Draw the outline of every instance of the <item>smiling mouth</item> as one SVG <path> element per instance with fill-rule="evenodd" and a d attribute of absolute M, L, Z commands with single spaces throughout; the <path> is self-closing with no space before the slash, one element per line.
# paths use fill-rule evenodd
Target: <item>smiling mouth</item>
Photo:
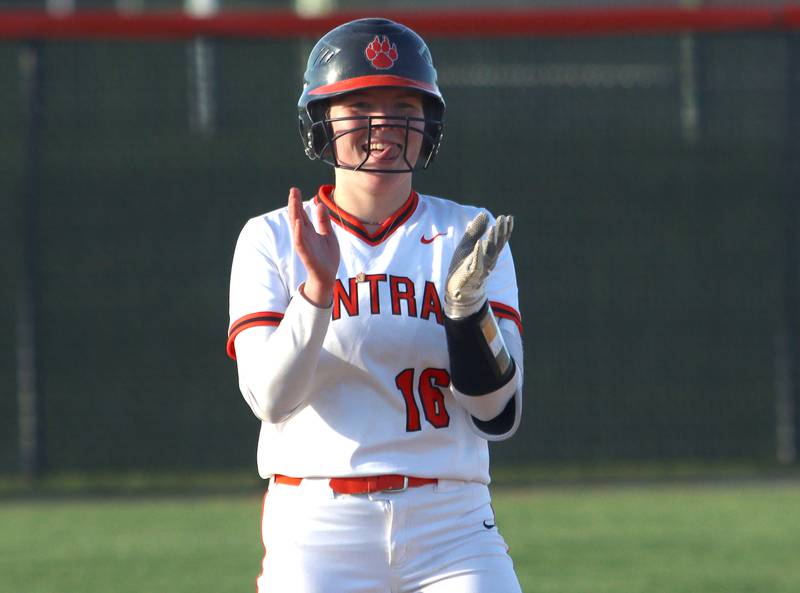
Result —
<path fill-rule="evenodd" d="M 369 157 L 378 160 L 394 160 L 402 153 L 402 145 L 397 143 L 387 142 L 373 142 L 368 145 L 366 143 L 361 146 L 362 150 L 369 155 Z"/>

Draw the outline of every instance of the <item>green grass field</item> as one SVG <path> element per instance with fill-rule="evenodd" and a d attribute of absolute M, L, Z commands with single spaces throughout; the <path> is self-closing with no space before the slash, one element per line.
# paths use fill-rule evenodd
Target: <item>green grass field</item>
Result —
<path fill-rule="evenodd" d="M 800 487 L 799 481 L 737 484 L 561 487 L 495 490 L 494 497 L 498 523 L 509 545 L 525 593 L 797 593 L 800 589 Z M 260 494 L 151 498 L 67 498 L 0 501 L 0 592 L 5 593 L 252 593 L 261 553 L 259 530 Z"/>

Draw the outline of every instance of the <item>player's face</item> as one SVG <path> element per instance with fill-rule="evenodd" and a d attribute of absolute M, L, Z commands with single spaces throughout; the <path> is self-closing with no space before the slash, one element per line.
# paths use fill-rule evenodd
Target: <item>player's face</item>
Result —
<path fill-rule="evenodd" d="M 420 93 L 403 89 L 387 89 L 379 88 L 351 93 L 332 99 L 329 115 L 335 136 L 339 136 L 335 142 L 336 157 L 339 162 L 348 167 L 357 167 L 369 170 L 407 170 L 415 164 L 422 146 L 424 125 L 423 103 Z"/>

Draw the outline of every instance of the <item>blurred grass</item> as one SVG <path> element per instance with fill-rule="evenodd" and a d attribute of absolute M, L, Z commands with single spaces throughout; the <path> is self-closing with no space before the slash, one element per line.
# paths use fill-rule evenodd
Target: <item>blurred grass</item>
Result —
<path fill-rule="evenodd" d="M 173 471 L 169 472 L 144 471 L 108 472 L 63 472 L 47 474 L 33 481 L 28 480 L 19 475 L 0 476 L 0 498 L 29 498 L 59 496 L 96 496 L 101 495 L 152 496 L 181 494 L 185 495 L 210 494 L 226 494 L 256 491 L 265 487 L 265 482 L 251 469 L 239 471 L 223 472 Z"/>
<path fill-rule="evenodd" d="M 6 503 L 0 506 L 0 592 L 5 593 L 73 593 L 142 592 L 155 593 L 253 591 L 259 559 L 260 539 L 258 525 L 261 507 L 257 496 L 245 497 L 125 500 L 48 500 Z"/>
<path fill-rule="evenodd" d="M 592 486 L 544 487 L 494 490 L 494 502 L 500 528 L 509 545 L 524 591 L 534 593 L 795 593 L 800 590 L 800 568 L 795 558 L 800 545 L 800 482 L 792 480 L 708 485 Z M 73 593 L 125 592 L 216 593 L 252 591 L 262 551 L 258 526 L 261 508 L 260 491 L 227 495 L 155 497 L 7 499 L 0 503 L 0 585 L 2 593 Z"/>
<path fill-rule="evenodd" d="M 493 486 L 500 487 L 637 483 L 705 483 L 723 481 L 759 481 L 767 479 L 800 479 L 800 466 L 785 466 L 769 460 L 709 461 L 686 460 L 638 462 L 602 461 L 587 463 L 567 462 L 511 464 L 496 464 L 492 469 Z M 101 495 L 133 495 L 218 494 L 245 493 L 263 489 L 265 482 L 259 478 L 252 468 L 222 472 L 186 470 L 163 471 L 55 472 L 47 473 L 34 481 L 28 481 L 19 474 L 0 474 L 0 498 Z"/>
<path fill-rule="evenodd" d="M 786 593 L 800 591 L 800 564 L 796 563 L 800 542 L 800 482 L 703 486 L 659 486 L 649 487 L 507 492 L 496 497 L 495 506 L 525 591 L 541 593 Z"/>

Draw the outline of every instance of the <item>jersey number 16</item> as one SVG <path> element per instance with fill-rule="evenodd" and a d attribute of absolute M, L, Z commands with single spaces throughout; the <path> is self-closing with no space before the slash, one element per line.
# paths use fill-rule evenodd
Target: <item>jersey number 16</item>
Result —
<path fill-rule="evenodd" d="M 450 387 L 450 374 L 444 369 L 427 368 L 421 371 L 417 387 L 425 418 L 434 428 L 443 428 L 448 426 L 450 418 L 445 406 L 444 395 L 441 389 Z M 414 392 L 414 383 L 415 369 L 409 368 L 400 372 L 394 380 L 404 399 L 407 413 L 406 428 L 408 432 L 419 431 L 421 427 L 420 414 Z"/>

